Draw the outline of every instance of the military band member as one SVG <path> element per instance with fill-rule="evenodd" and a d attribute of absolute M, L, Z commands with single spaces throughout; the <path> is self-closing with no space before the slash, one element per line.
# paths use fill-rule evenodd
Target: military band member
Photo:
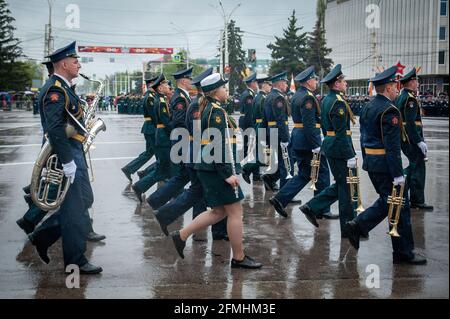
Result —
<path fill-rule="evenodd" d="M 295 82 L 299 83 L 299 87 L 292 99 L 291 105 L 294 127 L 291 136 L 291 141 L 292 153 L 297 160 L 298 170 L 298 174 L 288 181 L 275 196 L 270 199 L 269 201 L 280 215 L 287 217 L 288 215 L 284 209 L 289 203 L 304 187 L 310 183 L 311 177 L 311 162 L 314 153 L 319 153 L 322 144 L 321 125 L 321 108 L 314 94 L 318 82 L 313 65 L 299 74 L 295 78 Z M 317 190 L 313 193 L 317 195 L 323 190 L 330 185 L 330 179 L 328 166 L 326 157 L 321 155 L 318 179 L 316 184 Z M 334 219 L 338 216 L 330 215 L 329 206 L 323 209 L 320 215 L 330 219 Z"/>
<path fill-rule="evenodd" d="M 255 162 L 247 163 L 242 169 L 242 175 L 245 181 L 250 185 L 250 175 L 253 174 L 253 181 L 260 181 L 260 167 L 264 165 L 258 160 L 258 156 L 260 147 L 258 137 L 259 139 L 258 128 L 266 128 L 263 126 L 264 108 L 264 102 L 268 93 L 269 93 L 272 87 L 272 83 L 270 81 L 270 77 L 261 77 L 256 80 L 260 87 L 257 94 L 253 100 L 252 111 L 252 124 L 256 134 L 254 140 L 255 144 L 255 148 L 254 152 L 255 156 Z"/>
<path fill-rule="evenodd" d="M 156 128 L 152 118 L 153 108 L 155 96 L 156 92 L 151 88 L 151 84 L 159 77 L 155 76 L 146 80 L 147 90 L 144 96 L 143 104 L 143 108 L 144 122 L 140 132 L 145 135 L 144 136 L 146 143 L 146 147 L 145 151 L 141 153 L 138 157 L 130 162 L 121 169 L 129 181 L 132 183 L 132 179 L 131 175 L 138 171 L 139 169 L 153 157 L 154 153 L 154 137 Z"/>
<path fill-rule="evenodd" d="M 144 177 L 131 186 L 141 204 L 143 202 L 142 195 L 144 193 L 156 183 L 171 177 L 175 174 L 175 169 L 170 159 L 170 154 L 171 144 L 170 135 L 172 130 L 170 117 L 171 113 L 169 106 L 166 100 L 165 95 L 169 90 L 168 82 L 162 73 L 152 85 L 152 88 L 156 91 L 153 110 L 152 117 L 156 126 L 155 135 L 155 146 L 154 150 L 157 163 L 154 171 Z"/>
<path fill-rule="evenodd" d="M 252 112 L 253 100 L 256 94 L 258 89 L 258 85 L 256 79 L 256 73 L 251 74 L 251 75 L 244 79 L 247 87 L 241 95 L 240 98 L 240 110 L 241 116 L 239 119 L 239 127 L 244 131 L 248 128 L 253 127 L 253 117 Z M 249 136 L 245 135 L 243 138 L 243 157 L 245 158 L 248 152 L 248 148 Z M 259 180 L 259 172 L 253 172 L 256 179 Z"/>
<path fill-rule="evenodd" d="M 75 41 L 67 46 L 56 51 L 48 57 L 54 65 L 54 73 L 41 90 L 44 94 L 42 101 L 42 111 L 41 116 L 45 118 L 45 129 L 52 147 L 62 165 L 63 172 L 71 184 L 64 200 L 59 210 L 43 222 L 29 237 L 31 241 L 36 247 L 38 254 L 45 263 L 49 263 L 47 252 L 48 248 L 52 245 L 61 237 L 65 266 L 72 264 L 78 265 L 81 274 L 95 274 L 101 272 L 102 268 L 89 263 L 84 255 L 86 248 L 86 235 L 88 231 L 89 218 L 86 212 L 93 202 L 93 194 L 89 179 L 86 161 L 83 149 L 84 131 L 72 119 L 68 113 L 72 114 L 83 125 L 83 112 L 79 98 L 71 88 L 71 81 L 78 76 L 80 66 L 76 52 Z M 75 127 L 77 134 L 69 139 L 66 135 L 65 126 L 68 122 Z"/>
<path fill-rule="evenodd" d="M 204 96 L 200 84 L 201 80 L 212 74 L 212 68 L 209 68 L 192 80 L 192 84 L 196 87 L 198 93 L 196 97 L 189 106 L 186 115 L 185 123 L 190 135 L 190 159 L 184 164 L 189 174 L 190 186 L 174 199 L 160 207 L 153 207 L 154 203 L 151 199 L 153 195 L 149 197 L 148 201 L 154 210 L 155 217 L 159 223 L 164 234 L 169 235 L 167 227 L 191 208 L 193 208 L 193 219 L 202 212 L 206 211 L 207 207 L 202 186 L 194 168 L 194 147 L 193 143 L 194 130 L 194 126 L 198 125 L 195 129 L 200 131 L 200 124 L 199 99 Z M 213 240 L 228 240 L 226 225 L 226 218 L 216 224 L 212 225 L 211 229 Z M 167 183 L 161 189 L 164 189 Z M 196 237 L 194 233 L 194 241 Z"/>
<path fill-rule="evenodd" d="M 171 117 L 171 125 L 172 129 L 186 129 L 185 118 L 186 120 L 186 112 L 191 102 L 189 91 L 191 89 L 192 73 L 193 67 L 172 74 L 176 81 L 177 87 L 170 101 Z M 189 172 L 182 160 L 182 162 L 175 164 L 177 173 L 172 177 L 160 188 L 150 195 L 147 201 L 153 209 L 157 209 L 168 202 L 172 198 L 176 196 L 182 191 L 184 187 L 190 180 Z M 173 146 L 180 141 L 180 139 L 171 142 Z M 179 153 L 180 157 L 183 154 Z"/>
<path fill-rule="evenodd" d="M 201 99 L 200 104 L 201 128 L 206 131 L 213 127 L 221 132 L 219 144 L 222 149 L 222 159 L 215 159 L 210 163 L 203 160 L 203 152 L 211 141 L 203 136 L 201 151 L 201 163 L 194 164 L 198 177 L 202 185 L 207 204 L 212 209 L 197 216 L 189 225 L 171 235 L 176 249 L 180 257 L 184 258 L 183 251 L 189 236 L 199 231 L 228 217 L 227 226 L 233 256 L 230 267 L 237 268 L 259 268 L 263 266 L 244 253 L 243 242 L 242 206 L 240 202 L 244 197 L 239 185 L 238 168 L 234 169 L 231 162 L 224 157 L 231 154 L 225 151 L 231 141 L 226 140 L 226 131 L 229 127 L 236 128 L 228 119 L 226 112 L 220 105 L 226 101 L 228 94 L 225 84 L 227 83 L 220 74 L 212 74 L 201 81 L 201 85 L 206 97 Z"/>
<path fill-rule="evenodd" d="M 280 187 L 283 187 L 286 182 L 287 172 L 282 155 L 281 147 L 288 148 L 290 137 L 289 133 L 288 120 L 289 113 L 287 100 L 285 95 L 288 87 L 287 72 L 282 72 L 282 73 L 272 76 L 271 80 L 272 84 L 272 89 L 264 101 L 264 114 L 263 123 L 264 127 L 267 127 L 267 145 L 269 145 L 271 133 L 275 130 L 278 130 L 278 135 L 277 148 L 273 152 L 277 152 L 277 158 L 275 161 L 278 165 L 276 173 L 270 174 L 264 174 L 262 177 L 266 190 L 274 191 L 278 189 L 276 185 L 277 180 L 280 179 Z"/>
<path fill-rule="evenodd" d="M 350 122 L 355 123 L 355 118 L 348 104 L 343 97 L 347 88 L 347 83 L 341 69 L 341 65 L 337 64 L 333 69 L 321 82 L 328 85 L 330 89 L 329 94 L 322 100 L 321 107 L 322 112 L 321 121 L 321 125 L 326 134 L 320 150 L 327 158 L 332 173 L 334 177 L 335 183 L 325 189 L 306 204 L 300 207 L 300 209 L 314 226 L 318 227 L 317 217 L 323 209 L 327 208 L 337 200 L 339 204 L 339 214 L 341 233 L 341 238 L 347 238 L 348 234 L 346 228 L 346 223 L 351 220 L 356 216 L 356 211 L 351 199 L 349 186 L 347 182 L 348 170 L 356 167 L 357 160 L 351 137 Z"/>
<path fill-rule="evenodd" d="M 361 140 L 361 145 L 363 156 L 363 169 L 367 171 L 379 197 L 373 205 L 357 216 L 354 220 L 347 223 L 348 229 L 349 241 L 355 249 L 359 249 L 359 241 L 361 234 L 368 233 L 388 216 L 388 197 L 392 192 L 393 186 L 404 185 L 405 179 L 403 172 L 400 143 L 403 137 L 402 118 L 400 112 L 393 104 L 398 94 L 396 77 L 397 67 L 393 66 L 370 80 L 374 85 L 378 95 L 362 109 L 360 120 Z M 405 191 L 405 203 L 401 211 L 398 224 L 398 231 L 400 237 L 391 236 L 393 251 L 393 262 L 420 265 L 426 264 L 426 259 L 414 253 L 414 244 L 411 224 L 409 204 L 407 191 Z"/>
<path fill-rule="evenodd" d="M 414 68 L 400 80 L 403 86 L 402 90 L 396 101 L 396 105 L 402 116 L 406 132 L 407 138 L 401 145 L 403 153 L 406 155 L 409 161 L 409 166 L 405 169 L 405 173 L 410 192 L 410 207 L 413 208 L 428 210 L 433 210 L 433 206 L 426 204 L 424 191 L 426 174 L 425 159 L 427 155 L 428 148 L 425 142 L 423 132 L 423 126 L 420 107 L 416 94 L 419 88 L 419 83 L 416 69 Z"/>

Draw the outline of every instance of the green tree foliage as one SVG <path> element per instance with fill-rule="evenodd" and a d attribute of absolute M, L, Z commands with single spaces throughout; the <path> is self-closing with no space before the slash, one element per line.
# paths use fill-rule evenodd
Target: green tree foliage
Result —
<path fill-rule="evenodd" d="M 283 37 L 275 37 L 275 43 L 270 43 L 267 47 L 272 51 L 271 55 L 273 59 L 270 69 L 270 74 L 273 75 L 287 70 L 289 77 L 292 73 L 294 76 L 300 72 L 305 68 L 305 64 L 307 57 L 307 47 L 308 41 L 306 32 L 301 32 L 304 27 L 297 26 L 297 19 L 295 16 L 295 9 L 288 20 L 289 22 L 287 29 L 283 29 Z"/>

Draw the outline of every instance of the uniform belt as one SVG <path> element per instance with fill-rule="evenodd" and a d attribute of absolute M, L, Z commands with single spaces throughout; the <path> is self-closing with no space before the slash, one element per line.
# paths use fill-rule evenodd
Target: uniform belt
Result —
<path fill-rule="evenodd" d="M 150 121 L 153 119 L 150 117 L 144 117 L 144 121 Z"/>
<path fill-rule="evenodd" d="M 163 124 L 157 124 L 157 128 L 165 128 L 165 125 Z"/>
<path fill-rule="evenodd" d="M 302 123 L 294 123 L 294 128 L 304 128 L 304 124 Z M 321 125 L 319 124 L 315 124 L 315 128 L 321 128 Z"/>
<path fill-rule="evenodd" d="M 326 136 L 335 137 L 336 135 L 335 131 L 327 131 L 326 134 Z M 352 135 L 352 131 L 351 130 L 347 130 L 346 133 L 347 136 L 351 136 Z"/>
<path fill-rule="evenodd" d="M 261 119 L 256 119 L 256 123 L 262 123 L 263 120 Z"/>
<path fill-rule="evenodd" d="M 423 126 L 422 122 L 420 121 L 415 121 L 415 125 L 418 126 Z M 403 122 L 403 124 L 405 127 L 407 123 L 405 122 Z"/>
<path fill-rule="evenodd" d="M 369 155 L 385 155 L 386 153 L 385 149 L 379 149 L 365 148 L 365 153 Z"/>
<path fill-rule="evenodd" d="M 201 145 L 208 145 L 210 142 L 210 140 L 203 140 L 202 138 L 201 143 Z"/>
<path fill-rule="evenodd" d="M 277 122 L 275 121 L 270 121 L 269 123 L 268 121 L 268 126 L 276 126 L 277 124 Z M 288 125 L 289 122 L 287 121 L 283 122 L 286 124 L 284 125 Z"/>
<path fill-rule="evenodd" d="M 189 138 L 190 141 L 193 141 L 193 136 L 190 135 Z"/>
<path fill-rule="evenodd" d="M 236 144 L 236 138 L 231 138 L 230 141 L 231 144 Z"/>
<path fill-rule="evenodd" d="M 78 141 L 82 143 L 85 143 L 83 142 L 87 139 L 86 138 L 85 136 L 78 133 L 73 136 L 71 138 Z"/>

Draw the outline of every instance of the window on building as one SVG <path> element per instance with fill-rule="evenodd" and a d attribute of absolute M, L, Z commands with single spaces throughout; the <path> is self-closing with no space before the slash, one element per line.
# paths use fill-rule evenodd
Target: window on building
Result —
<path fill-rule="evenodd" d="M 444 65 L 445 63 L 445 51 L 439 51 L 439 65 Z"/>
<path fill-rule="evenodd" d="M 440 3 L 440 15 L 443 16 L 447 16 L 447 10 L 448 0 L 441 0 Z"/>
<path fill-rule="evenodd" d="M 446 28 L 445 26 L 441 26 L 439 30 L 439 40 L 446 40 Z"/>

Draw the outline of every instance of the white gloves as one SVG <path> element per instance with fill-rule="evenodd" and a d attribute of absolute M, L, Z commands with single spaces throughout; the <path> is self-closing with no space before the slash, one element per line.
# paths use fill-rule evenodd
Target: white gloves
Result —
<path fill-rule="evenodd" d="M 281 147 L 286 148 L 288 147 L 289 143 L 290 142 L 284 142 L 286 143 L 282 142 L 280 143 Z"/>
<path fill-rule="evenodd" d="M 393 182 L 394 186 L 397 186 L 405 183 L 405 177 L 403 176 L 398 176 L 400 177 L 395 177 Z"/>
<path fill-rule="evenodd" d="M 71 185 L 74 182 L 75 176 L 76 171 L 77 167 L 74 161 L 72 160 L 71 162 L 64 164 L 62 164 L 64 173 L 65 175 L 68 179 Z"/>
<path fill-rule="evenodd" d="M 424 142 L 422 141 L 417 144 L 417 145 L 421 150 L 425 157 L 427 155 L 428 147 L 427 149 L 427 144 Z"/>
<path fill-rule="evenodd" d="M 347 161 L 347 167 L 351 169 L 356 168 L 357 168 L 357 158 L 355 157 L 353 158 L 352 158 L 348 160 Z"/>
<path fill-rule="evenodd" d="M 320 152 L 321 148 L 319 147 L 312 150 L 312 152 L 316 154 Z"/>

